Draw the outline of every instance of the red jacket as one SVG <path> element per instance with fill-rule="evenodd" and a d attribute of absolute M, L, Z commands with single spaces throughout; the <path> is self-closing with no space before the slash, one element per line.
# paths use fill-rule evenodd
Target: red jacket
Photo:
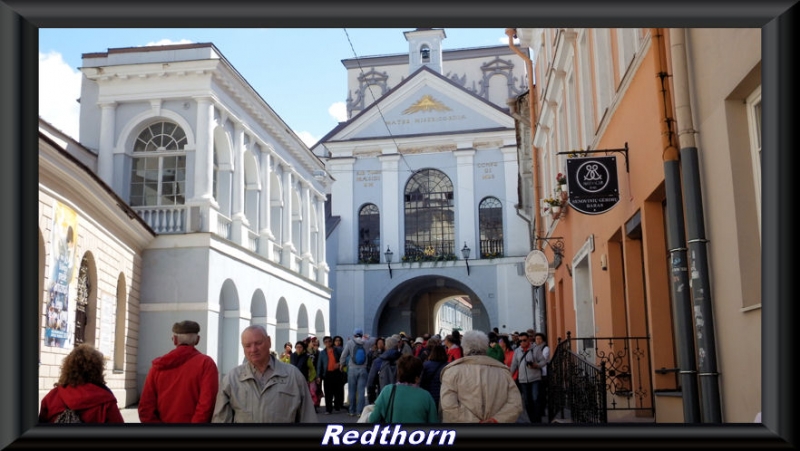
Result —
<path fill-rule="evenodd" d="M 152 361 L 152 365 L 145 382 L 138 407 L 139 418 L 142 423 L 210 423 L 213 414 L 219 383 L 218 369 L 212 358 L 187 345 L 179 345 L 174 350 Z"/>
<path fill-rule="evenodd" d="M 453 362 L 453 361 L 463 357 L 463 352 L 461 347 L 456 345 L 451 347 L 447 349 L 446 353 L 448 357 L 448 363 Z"/>
<path fill-rule="evenodd" d="M 54 422 L 59 414 L 68 407 L 76 412 L 84 423 L 125 423 L 117 405 L 117 400 L 111 391 L 106 387 L 93 384 L 84 384 L 76 387 L 70 386 L 65 387 L 59 386 L 55 387 L 42 399 L 38 422 Z"/>

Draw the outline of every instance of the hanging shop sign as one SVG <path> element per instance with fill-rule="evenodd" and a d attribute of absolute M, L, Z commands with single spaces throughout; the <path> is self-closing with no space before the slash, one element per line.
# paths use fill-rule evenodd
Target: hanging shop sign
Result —
<path fill-rule="evenodd" d="M 614 207 L 619 201 L 619 189 L 616 156 L 605 156 L 603 157 L 594 157 L 572 158 L 567 159 L 567 175 L 569 204 L 576 210 L 582 213 L 592 215 L 604 213 Z"/>
<path fill-rule="evenodd" d="M 546 254 L 540 250 L 534 249 L 525 257 L 525 275 L 529 282 L 534 286 L 543 286 L 549 277 L 550 269 Z"/>

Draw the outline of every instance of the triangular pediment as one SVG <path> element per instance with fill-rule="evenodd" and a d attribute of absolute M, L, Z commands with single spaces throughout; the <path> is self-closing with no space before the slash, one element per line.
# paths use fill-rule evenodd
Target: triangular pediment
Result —
<path fill-rule="evenodd" d="M 355 140 L 397 138 L 408 136 L 472 133 L 484 130 L 514 129 L 514 119 L 505 111 L 436 73 L 423 67 L 355 117 L 343 124 L 326 138 L 324 142 L 335 142 Z"/>

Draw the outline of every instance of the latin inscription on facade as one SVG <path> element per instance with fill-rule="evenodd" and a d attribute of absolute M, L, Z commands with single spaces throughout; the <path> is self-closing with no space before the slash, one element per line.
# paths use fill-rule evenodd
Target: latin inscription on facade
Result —
<path fill-rule="evenodd" d="M 356 183 L 363 183 L 363 187 L 369 188 L 376 186 L 376 182 L 380 182 L 381 178 L 381 170 L 360 170 L 356 172 Z"/>
<path fill-rule="evenodd" d="M 481 177 L 483 180 L 494 179 L 495 175 L 493 173 L 493 169 L 498 166 L 498 162 L 489 162 L 485 163 L 478 163 L 476 166 L 481 173 Z"/>

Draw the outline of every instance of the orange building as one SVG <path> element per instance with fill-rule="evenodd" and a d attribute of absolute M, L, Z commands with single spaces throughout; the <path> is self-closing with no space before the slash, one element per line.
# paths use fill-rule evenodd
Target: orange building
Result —
<path fill-rule="evenodd" d="M 518 128 L 522 202 L 531 219 L 536 248 L 546 252 L 553 268 L 547 282 L 540 288 L 536 328 L 547 333 L 552 350 L 568 338 L 572 352 L 606 371 L 608 419 L 698 423 L 749 422 L 761 411 L 760 340 L 760 245 L 752 236 L 760 236 L 760 29 L 659 29 L 627 28 L 623 29 L 508 29 L 506 33 L 531 50 L 532 89 L 515 100 L 514 109 Z M 585 184 L 590 175 L 604 179 L 604 197 L 595 197 Z M 568 187 L 561 187 L 558 175 L 569 175 Z"/>

